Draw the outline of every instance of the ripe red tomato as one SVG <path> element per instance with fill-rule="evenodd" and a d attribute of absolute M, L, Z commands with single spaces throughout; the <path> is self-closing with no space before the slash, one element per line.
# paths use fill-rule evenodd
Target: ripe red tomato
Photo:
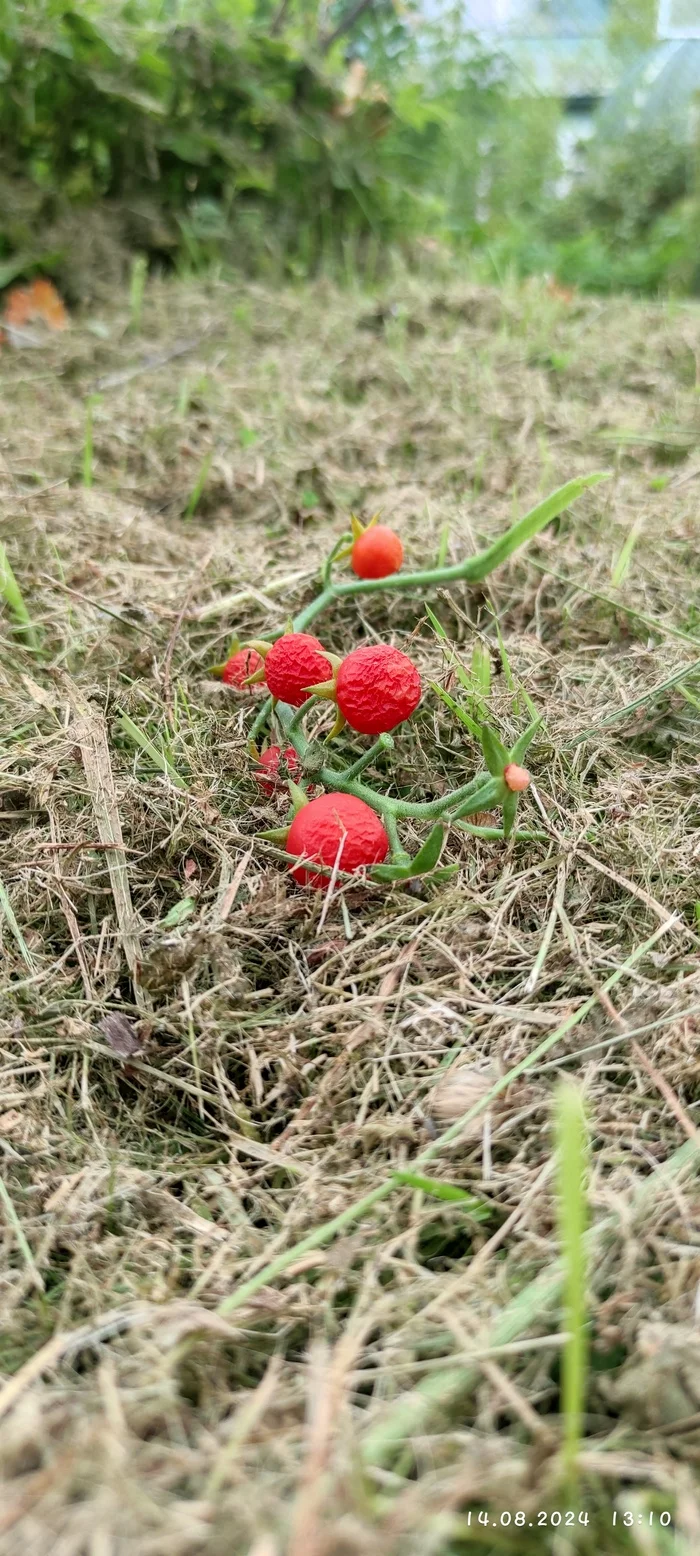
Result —
<path fill-rule="evenodd" d="M 221 681 L 247 694 L 255 694 L 259 687 L 245 685 L 246 679 L 255 673 L 263 664 L 263 658 L 255 649 L 243 647 L 234 653 L 225 664 L 221 673 Z"/>
<path fill-rule="evenodd" d="M 326 865 L 326 873 L 320 874 L 301 865 L 292 867 L 292 873 L 298 884 L 319 888 L 328 887 L 329 873 L 337 863 L 340 870 L 349 872 L 384 861 L 389 848 L 389 839 L 378 815 L 362 800 L 353 795 L 338 793 L 324 793 L 298 811 L 290 827 L 286 847 L 288 852 L 300 860 Z"/>
<path fill-rule="evenodd" d="M 295 781 L 301 776 L 302 770 L 299 758 L 294 748 L 290 746 L 283 751 L 279 745 L 272 745 L 263 751 L 257 761 L 255 775 L 257 782 L 264 793 L 271 796 L 285 782 L 279 766 L 283 763 L 286 768 L 286 775 Z"/>
<path fill-rule="evenodd" d="M 297 708 L 307 700 L 309 686 L 329 680 L 332 674 L 332 667 L 319 640 L 314 636 L 304 633 L 286 633 L 275 641 L 265 659 L 265 678 L 268 689 L 277 699 Z"/>
<path fill-rule="evenodd" d="M 375 579 L 389 576 L 401 568 L 404 554 L 402 541 L 397 533 L 387 526 L 377 525 L 368 529 L 354 541 L 351 553 L 351 566 L 357 576 L 366 579 Z"/>
<path fill-rule="evenodd" d="M 350 652 L 342 662 L 337 674 L 336 695 L 338 708 L 352 729 L 360 733 L 375 735 L 392 730 L 411 715 L 419 703 L 422 689 L 419 672 L 409 657 L 392 645 L 364 645 Z"/>

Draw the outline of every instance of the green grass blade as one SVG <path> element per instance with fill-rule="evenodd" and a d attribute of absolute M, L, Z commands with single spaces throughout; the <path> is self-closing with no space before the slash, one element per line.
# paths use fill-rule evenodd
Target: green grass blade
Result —
<path fill-rule="evenodd" d="M 0 1176 L 0 1201 L 6 1213 L 7 1219 L 13 1230 L 20 1251 L 30 1273 L 32 1283 L 40 1293 L 45 1291 L 45 1285 L 28 1242 L 19 1216 L 3 1179 Z"/>
<path fill-rule="evenodd" d="M 564 1081 L 559 1088 L 555 1105 L 555 1127 L 557 1154 L 559 1240 L 562 1253 L 565 1286 L 563 1324 L 568 1336 L 562 1357 L 562 1408 L 565 1426 L 564 1454 L 566 1470 L 571 1482 L 575 1482 L 586 1395 L 588 1344 L 586 1328 L 587 1293 L 587 1256 L 586 1249 L 588 1145 L 586 1121 L 580 1089 L 570 1081 Z"/>
<path fill-rule="evenodd" d="M 159 922 L 159 928 L 164 929 L 176 928 L 188 918 L 194 911 L 196 907 L 196 899 L 190 896 L 185 896 L 175 903 Z"/>
<path fill-rule="evenodd" d="M 10 564 L 4 544 L 0 540 L 0 595 L 4 600 L 19 630 L 24 637 L 28 645 L 37 650 L 39 646 L 38 638 L 22 594 Z"/>
<path fill-rule="evenodd" d="M 139 254 L 133 258 L 131 269 L 129 297 L 130 327 L 133 332 L 138 332 L 141 324 L 143 302 L 148 269 L 148 262 L 145 255 Z"/>
<path fill-rule="evenodd" d="M 696 698 L 681 682 L 678 687 L 678 691 L 685 700 L 698 711 L 700 711 L 700 699 Z"/>
<path fill-rule="evenodd" d="M 394 1176 L 395 1181 L 400 1185 L 413 1188 L 430 1196 L 444 1201 L 461 1203 L 481 1219 L 485 1219 L 491 1216 L 492 1212 L 490 1207 L 470 1193 L 453 1184 L 427 1176 L 407 1171 L 397 1171 Z"/>
<path fill-rule="evenodd" d="M 214 453 L 212 449 L 205 457 L 200 467 L 197 478 L 185 508 L 183 517 L 188 520 L 193 517 L 199 505 L 202 496 L 213 458 Z"/>
<path fill-rule="evenodd" d="M 437 637 L 442 641 L 447 641 L 448 637 L 444 627 L 430 607 L 427 602 L 423 602 L 423 607 L 428 618 L 434 630 Z"/>
<path fill-rule="evenodd" d="M 401 1396 L 365 1434 L 361 1449 L 364 1462 L 371 1465 L 387 1465 L 412 1436 L 426 1432 L 431 1421 L 443 1417 L 459 1398 L 473 1388 L 480 1375 L 479 1365 L 476 1361 L 465 1366 L 453 1364 L 429 1376 Z M 484 1338 L 481 1350 L 489 1350 L 513 1342 L 535 1325 L 559 1300 L 564 1287 L 565 1267 L 560 1260 L 549 1266 L 505 1306 Z M 675 1181 L 691 1163 L 697 1172 L 700 1156 L 696 1141 L 688 1141 L 642 1183 L 635 1199 L 635 1210 L 640 1217 L 653 1204 L 658 1192 Z M 616 1218 L 610 1217 L 591 1228 L 586 1235 L 586 1253 L 599 1247 L 618 1226 Z"/>
<path fill-rule="evenodd" d="M 0 909 L 17 944 L 21 955 L 28 969 L 33 973 L 35 969 L 34 962 L 14 913 L 7 891 L 3 882 L 0 877 Z"/>
<path fill-rule="evenodd" d="M 499 619 L 494 612 L 494 621 L 496 629 L 499 653 L 505 681 L 510 692 L 516 692 L 516 685 L 505 643 L 502 634 Z"/>
<path fill-rule="evenodd" d="M 94 449 L 93 424 L 93 410 L 97 397 L 89 396 L 86 401 L 85 408 L 85 426 L 82 469 L 83 486 L 88 489 L 92 487 L 93 483 Z"/>
<path fill-rule="evenodd" d="M 489 697 L 491 686 L 491 659 L 488 651 L 481 642 L 477 640 L 472 651 L 471 670 L 474 681 L 479 692 L 485 699 Z"/>
<path fill-rule="evenodd" d="M 642 527 L 642 520 L 637 520 L 632 526 L 611 569 L 611 583 L 613 588 L 619 588 L 627 575 L 631 562 L 632 555 Z"/>
<path fill-rule="evenodd" d="M 490 1106 L 494 1099 L 520 1075 L 532 1068 L 552 1047 L 572 1030 L 597 1005 L 600 992 L 608 993 L 677 921 L 669 916 L 668 920 L 657 928 L 648 939 L 636 947 L 629 957 L 612 972 L 598 991 L 590 996 L 510 1070 L 503 1075 L 485 1095 L 413 1160 L 412 1169 L 420 1170 L 442 1152 L 444 1148 L 459 1136 L 467 1123 Z M 220 1303 L 217 1311 L 226 1315 L 241 1308 L 261 1289 L 275 1279 L 308 1252 L 323 1246 L 389 1196 L 397 1186 L 393 1174 L 359 1200 L 354 1201 L 335 1217 L 318 1225 L 304 1238 L 278 1255 Z M 537 1313 L 536 1301 L 532 1312 Z M 548 1275 L 543 1278 L 546 1287 Z"/>
<path fill-rule="evenodd" d="M 430 682 L 431 688 L 448 709 L 452 712 L 476 740 L 480 742 L 480 726 L 438 683 Z"/>
<path fill-rule="evenodd" d="M 437 561 L 438 568 L 444 566 L 446 562 L 448 552 L 450 531 L 449 524 L 445 523 L 441 528 L 438 550 Z"/>
<path fill-rule="evenodd" d="M 132 720 L 126 713 L 121 713 L 118 720 L 118 724 L 133 744 L 145 751 L 159 770 L 164 773 L 178 789 L 187 790 L 187 784 L 166 756 Z"/>
<path fill-rule="evenodd" d="M 620 720 L 663 693 L 700 674 L 700 658 L 675 672 L 669 677 L 621 708 L 603 718 L 595 725 L 589 727 L 576 736 L 561 743 L 566 747 L 572 747 L 597 734 L 602 729 Z"/>

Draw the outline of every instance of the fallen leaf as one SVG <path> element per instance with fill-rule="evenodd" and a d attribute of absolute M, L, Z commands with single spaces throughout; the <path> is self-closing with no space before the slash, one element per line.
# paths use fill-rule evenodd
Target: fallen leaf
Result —
<path fill-rule="evenodd" d="M 49 280 L 39 278 L 33 282 L 30 291 L 35 311 L 53 330 L 62 330 L 68 327 L 69 317 L 63 301 L 55 287 Z"/>
<path fill-rule="evenodd" d="M 9 329 L 20 329 L 29 323 L 42 322 L 51 330 L 62 330 L 68 327 L 69 319 L 65 306 L 59 294 L 51 281 L 42 278 L 38 278 L 26 287 L 14 287 L 7 293 L 3 315 L 3 322 Z"/>
<path fill-rule="evenodd" d="M 498 1078 L 498 1071 L 494 1064 L 483 1065 L 468 1063 L 456 1063 L 441 1075 L 426 1101 L 426 1111 L 435 1122 L 444 1127 L 456 1122 L 462 1115 L 483 1100 Z M 464 1138 L 476 1138 L 482 1135 L 484 1124 L 483 1115 L 478 1115 L 465 1125 Z"/>
<path fill-rule="evenodd" d="M 125 1016 L 115 1012 L 107 1015 L 100 1021 L 99 1026 L 110 1048 L 114 1054 L 123 1059 L 131 1058 L 143 1051 L 143 1043 L 137 1034 L 133 1022 Z"/>

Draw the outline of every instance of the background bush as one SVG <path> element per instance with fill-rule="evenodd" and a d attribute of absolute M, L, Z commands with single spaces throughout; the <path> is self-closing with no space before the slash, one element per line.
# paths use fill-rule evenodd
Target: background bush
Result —
<path fill-rule="evenodd" d="M 307 275 L 325 263 L 375 275 L 392 245 L 416 254 L 416 240 L 428 238 L 462 254 L 480 254 L 489 275 L 550 271 L 563 282 L 594 290 L 699 291 L 697 155 L 690 139 L 663 125 L 624 132 L 600 115 L 600 131 L 587 151 L 585 171 L 566 198 L 560 199 L 557 133 L 561 109 L 555 101 L 518 95 L 503 60 L 466 35 L 459 9 L 431 24 L 380 0 L 360 13 L 350 0 L 319 12 L 309 0 L 47 0 L 0 0 L 0 285 L 38 269 L 55 275 L 70 302 L 113 284 L 135 248 L 157 263 L 200 267 L 214 261 L 249 269 Z"/>
<path fill-rule="evenodd" d="M 554 149 L 555 115 L 548 105 L 539 113 L 509 101 L 507 80 L 497 60 L 464 38 L 457 17 L 419 35 L 387 5 L 354 31 L 353 54 L 368 65 L 366 81 L 355 64 L 348 77 L 343 41 L 328 52 L 314 12 L 261 11 L 245 0 L 199 0 L 184 7 L 152 0 L 115 5 L 99 0 L 67 5 L 54 0 L 28 0 L 0 8 L 0 137 L 4 150 L 0 252 L 0 283 L 38 264 L 57 273 L 71 294 L 90 284 L 95 275 L 95 223 L 85 223 L 88 208 L 103 225 L 102 264 L 109 273 L 116 245 L 142 249 L 157 258 L 200 265 L 214 258 L 245 265 L 285 264 L 291 271 L 310 272 L 324 259 L 346 256 L 375 263 L 387 245 L 430 235 L 472 245 L 496 213 L 508 208 L 525 215 L 538 203 Z M 544 132 L 546 155 L 533 156 L 533 136 L 541 147 Z"/>

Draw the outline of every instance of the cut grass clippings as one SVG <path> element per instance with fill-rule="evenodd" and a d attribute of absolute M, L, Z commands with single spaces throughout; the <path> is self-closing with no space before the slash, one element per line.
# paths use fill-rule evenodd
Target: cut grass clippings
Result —
<path fill-rule="evenodd" d="M 558 298 L 537 281 L 490 290 L 453 275 L 420 281 L 397 269 L 376 296 L 349 289 L 166 279 L 136 268 L 98 312 L 29 352 L 0 353 L 5 632 L 0 677 L 0 1281 L 0 1543 L 10 1556 L 84 1550 L 255 1556 L 561 1556 L 642 1556 L 638 1529 L 662 1556 L 695 1554 L 700 1515 L 695 1427 L 698 1043 L 697 538 L 692 465 L 660 484 L 663 426 L 693 426 L 698 401 L 687 340 L 696 307 Z M 353 769 L 399 800 L 401 841 L 413 858 L 435 848 L 428 808 L 484 767 L 475 729 L 490 725 L 493 761 L 537 721 L 515 831 L 504 838 L 501 809 L 469 815 L 446 830 L 438 875 L 391 882 L 338 877 L 333 895 L 300 891 L 266 834 L 285 826 L 288 800 L 254 781 L 249 739 L 284 741 L 260 692 L 237 693 L 208 674 L 232 641 L 270 636 L 311 609 L 309 628 L 340 658 L 358 641 L 396 643 L 420 666 L 424 699 L 388 752 L 346 732 L 326 745 L 332 709 L 313 713 L 304 785 L 324 766 Z M 364 522 L 379 510 L 406 548 L 401 590 L 364 592 L 343 560 L 316 615 L 320 569 L 356 511 Z M 604 424 L 634 428 L 606 482 L 591 483 Z M 86 401 L 97 389 L 110 404 L 86 442 Z M 564 1119 L 558 1086 L 565 1073 L 577 1098 Z M 41 673 L 27 655 L 41 628 Z"/>

